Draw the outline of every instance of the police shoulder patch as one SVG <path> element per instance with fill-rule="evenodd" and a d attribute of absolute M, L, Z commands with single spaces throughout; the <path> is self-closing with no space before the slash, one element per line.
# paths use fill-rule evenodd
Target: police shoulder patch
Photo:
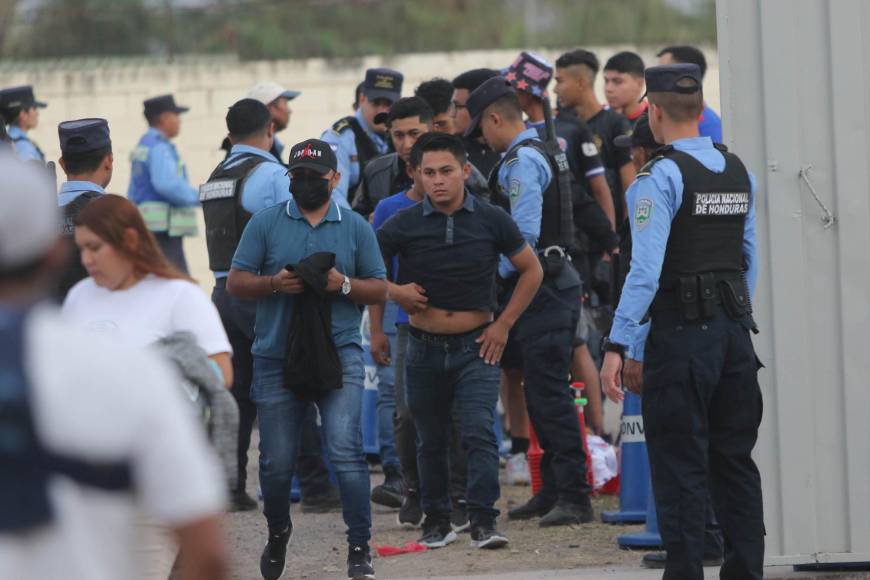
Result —
<path fill-rule="evenodd" d="M 654 203 L 652 199 L 648 198 L 641 198 L 637 200 L 635 209 L 634 218 L 635 227 L 638 232 L 642 231 L 647 226 L 651 219 L 654 207 Z"/>
<path fill-rule="evenodd" d="M 519 179 L 511 179 L 509 185 L 509 189 L 508 193 L 511 200 L 514 200 L 518 198 L 521 192 L 522 187 Z"/>
<path fill-rule="evenodd" d="M 333 131 L 339 134 L 345 130 L 350 128 L 350 123 L 347 118 L 343 118 L 336 122 L 332 127 Z"/>

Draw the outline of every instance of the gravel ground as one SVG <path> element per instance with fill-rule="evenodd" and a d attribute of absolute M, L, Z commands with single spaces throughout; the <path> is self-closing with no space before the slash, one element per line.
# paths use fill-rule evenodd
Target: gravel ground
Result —
<path fill-rule="evenodd" d="M 595 523 L 582 526 L 542 529 L 534 522 L 509 522 L 506 517 L 506 510 L 524 502 L 530 495 L 530 488 L 503 486 L 502 496 L 497 505 L 502 513 L 497 527 L 510 538 L 510 545 L 501 550 L 489 551 L 469 548 L 469 534 L 461 534 L 458 541 L 443 549 L 376 559 L 374 565 L 379 579 L 417 578 L 435 576 L 472 576 L 477 574 L 608 566 L 638 566 L 640 554 L 620 550 L 616 543 L 616 535 L 641 529 L 640 526 L 611 526 Z M 345 527 L 340 513 L 318 514 L 304 514 L 293 505 L 294 532 L 288 552 L 286 579 L 346 579 L 346 559 Z M 232 553 L 232 578 L 239 580 L 259 580 L 259 557 L 266 538 L 265 520 L 259 511 L 229 514 L 227 525 Z M 373 504 L 373 544 L 399 546 L 418 538 L 418 532 L 401 529 L 396 522 L 396 511 Z M 600 497 L 593 500 L 597 516 L 603 510 L 614 509 L 619 501 L 612 497 Z M 252 493 L 256 488 L 256 451 L 251 451 L 249 489 Z M 372 486 L 381 483 L 383 474 L 372 472 Z"/>

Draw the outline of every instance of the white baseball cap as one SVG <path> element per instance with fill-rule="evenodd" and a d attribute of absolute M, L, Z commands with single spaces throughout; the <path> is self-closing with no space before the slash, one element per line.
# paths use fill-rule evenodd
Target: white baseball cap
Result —
<path fill-rule="evenodd" d="M 44 167 L 33 162 L 20 162 L 11 153 L 0 153 L 0 174 L 3 178 L 0 182 L 0 270 L 9 271 L 29 264 L 43 257 L 57 240 L 61 232 L 60 215 L 55 189 L 49 174 Z"/>
<path fill-rule="evenodd" d="M 251 98 L 259 101 L 266 105 L 268 105 L 280 97 L 283 97 L 289 100 L 296 98 L 301 93 L 298 91 L 289 90 L 274 82 L 265 81 L 255 84 L 249 91 L 246 98 Z"/>

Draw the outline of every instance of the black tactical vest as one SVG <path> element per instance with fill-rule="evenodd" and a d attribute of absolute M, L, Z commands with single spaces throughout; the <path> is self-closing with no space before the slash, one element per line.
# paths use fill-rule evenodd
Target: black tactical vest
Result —
<path fill-rule="evenodd" d="M 78 196 L 74 200 L 62 207 L 62 236 L 67 243 L 70 249 L 68 262 L 58 282 L 58 287 L 55 296 L 61 303 L 71 288 L 78 282 L 88 276 L 87 272 L 81 262 L 80 252 L 74 241 L 75 219 L 81 210 L 93 200 L 104 195 L 94 191 L 87 191 Z"/>
<path fill-rule="evenodd" d="M 199 189 L 200 201 L 202 205 L 206 229 L 206 238 L 209 260 L 209 266 L 212 271 L 228 271 L 243 231 L 252 215 L 242 207 L 241 196 L 246 179 L 259 164 L 270 161 L 262 155 L 250 154 L 241 155 L 241 160 L 228 168 L 224 167 L 225 163 L 221 163 L 212 173 L 207 182 L 201 185 Z"/>
<path fill-rule="evenodd" d="M 361 180 L 366 166 L 370 161 L 382 155 L 374 143 L 362 127 L 355 116 L 348 116 L 339 120 L 332 126 L 332 130 L 339 134 L 349 128 L 353 133 L 358 157 L 354 160 L 359 163 L 359 175 Z M 349 196 L 356 194 L 356 191 L 348 191 Z M 354 199 L 347 200 L 353 205 Z"/>
<path fill-rule="evenodd" d="M 717 145 L 725 158 L 725 170 L 721 173 L 714 173 L 689 154 L 670 148 L 660 150 L 661 158 L 673 160 L 681 171 L 683 183 L 683 194 L 681 206 L 672 222 L 660 279 L 660 289 L 671 289 L 676 287 L 681 277 L 706 273 L 727 274 L 732 273 L 740 276 L 744 268 L 743 259 L 743 242 L 745 219 L 750 207 L 751 200 L 749 175 L 745 167 L 738 157 L 728 152 L 724 146 Z"/>
<path fill-rule="evenodd" d="M 510 213 L 510 198 L 498 182 L 498 173 L 504 164 L 513 163 L 517 158 L 519 150 L 524 147 L 530 147 L 539 152 L 549 162 L 552 172 L 552 177 L 547 188 L 543 193 L 542 221 L 537 247 L 542 250 L 552 246 L 569 247 L 573 242 L 573 217 L 571 193 L 571 172 L 565 154 L 559 149 L 561 162 L 545 147 L 545 143 L 537 139 L 526 139 L 510 149 L 494 167 L 489 177 L 489 187 L 491 194 L 491 203 L 498 205 Z M 557 150 L 559 145 L 555 143 Z"/>

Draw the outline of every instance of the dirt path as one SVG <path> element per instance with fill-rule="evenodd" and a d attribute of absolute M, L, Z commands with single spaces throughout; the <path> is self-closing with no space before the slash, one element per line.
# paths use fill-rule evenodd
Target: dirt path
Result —
<path fill-rule="evenodd" d="M 529 497 L 530 489 L 502 485 L 502 497 L 497 506 L 502 512 L 497 527 L 509 537 L 511 543 L 505 550 L 487 551 L 469 548 L 469 534 L 461 534 L 458 541 L 444 549 L 375 559 L 375 568 L 379 579 L 394 579 L 435 576 L 469 576 L 483 573 L 527 571 L 612 565 L 638 566 L 640 554 L 622 551 L 617 547 L 616 536 L 629 531 L 640 530 L 639 526 L 616 527 L 597 523 L 576 527 L 540 529 L 535 522 L 507 522 L 506 510 L 523 502 Z M 295 505 L 292 509 L 294 532 L 288 554 L 288 567 L 284 579 L 346 579 L 346 548 L 343 522 L 340 513 L 320 514 L 302 514 Z M 260 580 L 259 559 L 266 536 L 265 521 L 261 512 L 232 513 L 227 520 L 233 560 L 232 577 L 236 580 Z M 373 505 L 373 544 L 400 546 L 418 538 L 418 532 L 401 529 L 396 522 L 396 511 Z M 602 497 L 593 501 L 597 514 L 606 509 L 613 509 L 617 504 L 616 498 Z M 256 452 L 252 452 L 249 487 L 252 492 L 256 489 Z M 372 485 L 380 483 L 383 477 L 381 473 L 372 473 Z"/>

